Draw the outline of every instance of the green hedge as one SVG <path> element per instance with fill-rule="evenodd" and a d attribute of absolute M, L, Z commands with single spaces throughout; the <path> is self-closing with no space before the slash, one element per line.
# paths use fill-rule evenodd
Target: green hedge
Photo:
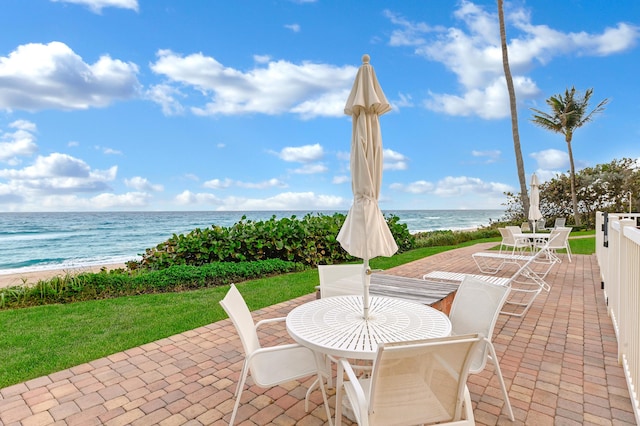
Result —
<path fill-rule="evenodd" d="M 274 216 L 266 221 L 247 220 L 245 216 L 238 222 L 230 227 L 213 226 L 203 229 L 197 228 L 187 234 L 174 235 L 164 242 L 146 250 L 140 261 L 127 263 L 129 269 L 161 270 L 174 265 L 188 265 L 199 266 L 215 262 L 233 262 L 278 259 L 310 265 L 342 263 L 355 260 L 340 245 L 336 237 L 345 220 L 345 214 L 336 213 L 332 215 L 316 214 L 307 214 L 301 220 L 294 216 L 278 219 Z M 413 248 L 414 239 L 405 224 L 399 224 L 399 217 L 391 215 L 385 218 L 401 252 Z"/>
<path fill-rule="evenodd" d="M 0 289 L 0 309 L 8 309 L 56 303 L 61 303 L 118 297 L 128 295 L 180 291 L 217 286 L 268 276 L 301 271 L 306 268 L 304 264 L 274 259 L 260 261 L 227 263 L 229 262 L 216 262 L 198 267 L 187 265 L 175 265 L 160 271 L 128 271 L 118 269 L 96 273 L 83 273 L 76 275 L 69 274 L 47 280 L 40 280 L 33 286 L 18 286 Z"/>

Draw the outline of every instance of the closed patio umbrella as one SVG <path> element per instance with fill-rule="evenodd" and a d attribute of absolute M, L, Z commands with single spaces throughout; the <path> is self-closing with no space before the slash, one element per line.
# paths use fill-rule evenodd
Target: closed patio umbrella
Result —
<path fill-rule="evenodd" d="M 363 259 L 364 268 L 363 281 L 363 291 L 364 318 L 368 320 L 370 272 L 369 259 L 379 256 L 392 256 L 398 248 L 384 217 L 378 205 L 378 201 L 382 179 L 383 157 L 382 140 L 378 117 L 391 110 L 390 106 L 377 80 L 374 68 L 369 64 L 370 56 L 365 54 L 362 59 L 363 63 L 359 69 L 345 107 L 345 114 L 352 116 L 352 132 L 350 162 L 354 200 L 337 238 L 343 248 L 351 255 Z"/>
<path fill-rule="evenodd" d="M 533 224 L 533 231 L 535 234 L 537 221 L 543 218 L 542 214 L 539 207 L 539 184 L 537 176 L 534 172 L 531 179 L 530 190 L 530 205 L 528 214 L 528 218 Z"/>

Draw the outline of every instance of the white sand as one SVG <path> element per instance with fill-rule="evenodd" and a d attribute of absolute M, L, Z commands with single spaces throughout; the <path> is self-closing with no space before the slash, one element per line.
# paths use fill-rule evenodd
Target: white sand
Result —
<path fill-rule="evenodd" d="M 0 274 L 0 288 L 5 287 L 14 286 L 31 285 L 36 283 L 40 280 L 48 279 L 57 276 L 75 275 L 84 272 L 99 272 L 101 268 L 105 268 L 108 270 L 127 267 L 123 264 L 107 264 L 88 267 L 70 268 L 65 269 L 49 270 L 11 274 Z"/>

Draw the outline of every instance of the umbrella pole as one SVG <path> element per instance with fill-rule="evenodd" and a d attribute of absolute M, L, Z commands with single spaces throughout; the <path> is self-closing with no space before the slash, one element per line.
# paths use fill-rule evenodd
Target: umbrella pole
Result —
<path fill-rule="evenodd" d="M 363 316 L 366 321 L 369 317 L 369 297 L 370 277 L 369 260 L 365 258 L 363 261 L 363 283 L 364 287 L 363 300 Z"/>

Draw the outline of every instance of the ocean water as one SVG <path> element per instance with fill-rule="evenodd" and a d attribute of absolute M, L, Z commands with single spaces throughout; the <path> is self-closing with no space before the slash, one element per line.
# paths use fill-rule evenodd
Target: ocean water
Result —
<path fill-rule="evenodd" d="M 145 250 L 166 240 L 174 234 L 187 233 L 196 228 L 205 228 L 213 225 L 230 226 L 239 221 L 243 215 L 252 220 L 267 220 L 274 215 L 278 218 L 296 216 L 300 218 L 309 213 L 333 214 L 334 212 L 257 211 L 253 212 L 102 212 L 56 213 L 0 213 L 0 274 L 57 269 L 67 269 L 117 263 L 138 259 Z M 412 233 L 447 229 L 456 230 L 473 228 L 486 225 L 501 218 L 504 212 L 500 210 L 404 210 L 400 211 L 384 211 L 384 214 L 396 214 Z"/>

